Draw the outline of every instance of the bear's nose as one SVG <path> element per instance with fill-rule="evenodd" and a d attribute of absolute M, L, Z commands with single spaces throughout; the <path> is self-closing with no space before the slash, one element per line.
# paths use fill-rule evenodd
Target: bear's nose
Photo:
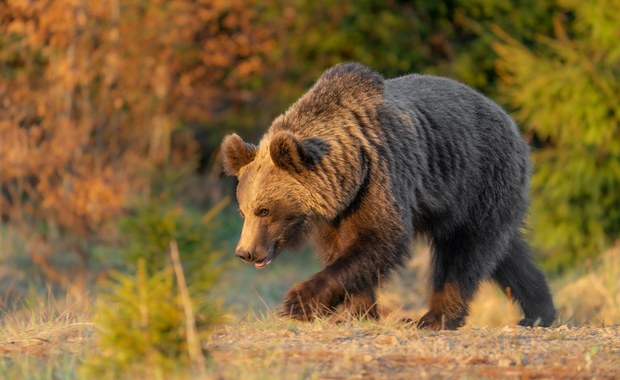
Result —
<path fill-rule="evenodd" d="M 251 252 L 245 249 L 243 249 L 237 248 L 235 251 L 235 255 L 244 261 L 249 263 L 252 262 L 252 256 Z"/>

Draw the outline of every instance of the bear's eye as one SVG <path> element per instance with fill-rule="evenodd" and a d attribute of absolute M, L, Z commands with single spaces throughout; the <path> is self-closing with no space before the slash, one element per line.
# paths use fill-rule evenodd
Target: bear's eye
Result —
<path fill-rule="evenodd" d="M 244 220 L 245 218 L 245 216 L 243 212 L 239 207 L 238 210 L 237 210 L 240 215 Z"/>
<path fill-rule="evenodd" d="M 263 217 L 267 216 L 269 214 L 269 210 L 265 208 L 261 208 L 256 212 L 256 216 Z"/>

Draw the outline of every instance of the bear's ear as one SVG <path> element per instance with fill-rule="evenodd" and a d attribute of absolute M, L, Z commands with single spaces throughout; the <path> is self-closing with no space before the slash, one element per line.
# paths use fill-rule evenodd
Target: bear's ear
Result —
<path fill-rule="evenodd" d="M 293 134 L 283 131 L 274 135 L 270 143 L 270 156 L 276 166 L 283 170 L 296 173 L 300 173 L 306 169 L 312 169 L 320 162 L 321 158 L 329 152 L 329 146 L 326 141 L 318 138 L 298 139 Z"/>
<path fill-rule="evenodd" d="M 240 169 L 253 161 L 257 152 L 257 146 L 245 142 L 236 134 L 232 134 L 225 137 L 222 143 L 223 168 L 225 173 L 232 176 L 238 176 Z"/>

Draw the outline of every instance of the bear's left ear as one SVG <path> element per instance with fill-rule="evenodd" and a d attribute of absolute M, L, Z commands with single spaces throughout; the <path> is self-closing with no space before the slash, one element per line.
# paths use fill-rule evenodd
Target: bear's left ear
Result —
<path fill-rule="evenodd" d="M 222 144 L 223 169 L 227 175 L 238 176 L 240 169 L 253 161 L 257 152 L 257 146 L 245 142 L 236 134 L 232 134 L 225 137 Z"/>
<path fill-rule="evenodd" d="M 270 143 L 269 148 L 271 158 L 275 165 L 281 169 L 291 172 L 300 173 L 306 169 L 312 169 L 320 162 L 321 158 L 329 152 L 329 146 L 326 141 L 316 138 L 299 139 L 289 132 L 283 131 L 273 135 Z"/>

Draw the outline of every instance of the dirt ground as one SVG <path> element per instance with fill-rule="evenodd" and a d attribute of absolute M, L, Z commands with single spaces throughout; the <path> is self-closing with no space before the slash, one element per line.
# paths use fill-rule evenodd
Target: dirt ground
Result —
<path fill-rule="evenodd" d="M 338 324 L 326 321 L 304 323 L 268 316 L 241 319 L 215 328 L 202 346 L 208 353 L 208 369 L 205 376 L 190 378 L 225 379 L 426 379 L 620 379 L 620 325 L 604 327 L 583 326 L 579 327 L 560 326 L 547 329 L 511 326 L 496 328 L 465 327 L 461 330 L 435 332 L 418 330 L 394 320 L 345 322 Z M 80 378 L 78 369 L 86 351 L 93 349 L 95 327 L 92 323 L 76 321 L 69 323 L 57 320 L 44 324 L 12 326 L 0 340 L 0 379 L 40 378 L 49 379 Z M 189 378 L 179 373 L 176 379 Z"/>
<path fill-rule="evenodd" d="M 308 324 L 283 321 L 274 318 L 252 323 L 244 322 L 219 328 L 212 335 L 206 346 L 210 354 L 212 366 L 211 374 L 214 378 L 247 379 L 358 379 L 477 378 L 563 379 L 620 379 L 620 327 L 572 327 L 562 326 L 548 329 L 515 327 L 470 329 L 455 331 L 431 332 L 389 324 L 356 322 L 339 324 L 319 322 Z"/>

